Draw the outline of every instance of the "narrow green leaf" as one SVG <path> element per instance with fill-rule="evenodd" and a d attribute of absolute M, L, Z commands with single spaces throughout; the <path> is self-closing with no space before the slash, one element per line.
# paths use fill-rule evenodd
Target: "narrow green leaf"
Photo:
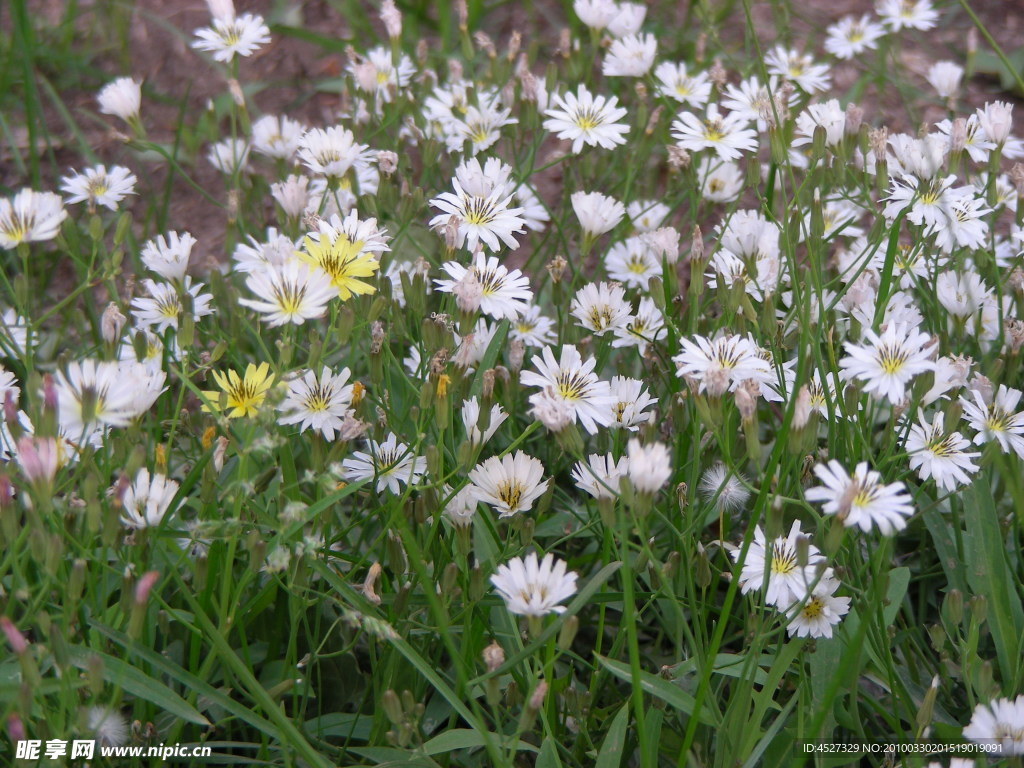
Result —
<path fill-rule="evenodd" d="M 660 699 L 691 717 L 696 717 L 699 722 L 706 725 L 716 726 L 720 723 L 709 713 L 703 711 L 694 713 L 695 699 L 676 685 L 656 675 L 641 671 L 641 687 L 643 691 Z M 626 682 L 632 682 L 632 674 L 629 665 L 595 654 L 598 661 L 603 666 L 613 675 Z"/>
<path fill-rule="evenodd" d="M 493 743 L 500 743 L 502 738 L 500 734 L 490 733 L 486 734 L 470 729 L 454 729 L 444 732 L 426 742 L 423 746 L 423 751 L 430 756 L 447 753 L 456 750 L 486 747 L 488 738 Z M 527 751 L 538 752 L 537 747 L 524 741 L 519 740 L 516 746 L 517 751 Z"/>
<path fill-rule="evenodd" d="M 543 742 L 535 764 L 535 768 L 561 768 L 562 764 L 558 754 L 557 748 L 552 737 L 546 737 Z"/>
<path fill-rule="evenodd" d="M 622 706 L 613 720 L 597 757 L 595 768 L 616 768 L 620 766 L 625 745 L 625 741 L 629 720 L 629 707 L 628 703 Z"/>

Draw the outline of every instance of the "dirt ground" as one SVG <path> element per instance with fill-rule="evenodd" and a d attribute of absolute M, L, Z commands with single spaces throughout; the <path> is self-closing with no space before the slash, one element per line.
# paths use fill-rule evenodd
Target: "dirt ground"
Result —
<path fill-rule="evenodd" d="M 129 70 L 112 54 L 100 54 L 94 63 L 110 78 L 130 74 L 145 81 L 144 120 L 151 139 L 170 142 L 182 100 L 190 117 L 204 109 L 209 100 L 225 93 L 228 82 L 187 47 L 194 29 L 209 23 L 207 5 L 199 1 L 136 0 L 128 25 Z M 243 80 L 269 84 L 252 98 L 252 114 L 285 113 L 316 126 L 334 124 L 341 104 L 337 95 L 311 91 L 310 81 L 339 75 L 345 69 L 342 51 L 325 52 L 318 44 L 276 34 L 272 43 L 242 62 Z M 930 64 L 939 59 L 962 60 L 972 23 L 957 3 L 938 3 L 943 15 L 938 30 L 908 35 L 902 46 L 901 61 L 921 81 Z M 199 240 L 195 253 L 199 260 L 219 261 L 224 258 L 225 211 L 208 204 L 183 181 L 174 183 L 168 226 L 191 231 Z M 558 6 L 541 9 L 534 0 L 535 18 L 528 17 L 519 3 L 505 3 L 484 17 L 482 28 L 501 46 L 513 29 L 521 30 L 526 41 L 545 35 L 554 45 L 561 25 L 547 23 L 547 18 L 565 19 Z M 811 39 L 811 48 L 821 47 L 813 34 L 844 15 L 869 13 L 875 4 L 869 0 L 804 0 L 795 3 L 789 38 L 798 46 Z M 71 115 L 90 117 L 78 121 L 86 139 L 106 164 L 130 160 L 117 134 L 95 119 L 95 90 L 61 93 Z M 971 6 L 1007 53 L 1024 45 L 1024 0 L 971 0 Z M 354 25 L 328 0 L 294 3 L 306 28 L 342 39 L 350 37 Z M 868 89 L 861 99 L 866 121 L 912 131 L 918 126 L 893 124 L 893 118 L 906 112 L 896 89 Z M 58 138 L 56 156 L 62 172 L 84 163 L 76 151 L 59 149 L 67 130 L 55 109 L 46 109 L 47 131 Z M 763 47 L 780 37 L 773 20 L 773 3 L 753 0 L 751 10 Z M 994 98 L 1008 98 L 991 79 L 977 78 L 971 85 L 969 103 L 974 107 Z M 65 7 L 65 0 L 36 0 L 30 4 L 33 13 L 50 24 L 57 24 Z M 211 190 L 221 190 L 220 176 L 201 155 L 190 171 L 198 183 Z M 686 3 L 650 3 L 651 15 L 680 23 Z M 236 0 L 237 10 L 274 18 L 270 0 Z M 840 91 L 851 84 L 860 73 L 854 63 L 836 66 L 832 76 Z M 0 184 L 15 190 L 27 181 L 17 178 L 13 163 L 0 162 Z M 139 176 L 144 171 L 150 184 L 161 184 L 167 169 L 159 165 L 143 170 L 134 159 L 130 164 Z M 743 29 L 722 28 L 720 37 L 727 46 L 743 46 Z M 939 109 L 921 116 L 924 121 L 940 120 L 943 115 Z M 92 0 L 80 0 L 81 16 L 87 17 Z M 0 25 L 7 29 L 11 20 L 0 9 Z M 358 51 L 374 43 L 352 41 Z M 1022 125 L 1024 109 L 1017 109 L 1017 125 Z M 741 3 L 736 3 L 734 14 L 742 13 Z M 69 136 L 62 144 L 74 146 Z M 376 3 L 365 2 L 368 12 Z"/>

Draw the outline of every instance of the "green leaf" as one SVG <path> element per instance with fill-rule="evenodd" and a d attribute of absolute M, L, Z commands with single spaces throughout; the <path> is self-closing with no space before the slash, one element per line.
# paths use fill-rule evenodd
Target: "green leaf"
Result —
<path fill-rule="evenodd" d="M 702 711 L 694 714 L 695 699 L 676 685 L 656 675 L 641 671 L 640 678 L 642 690 L 660 699 L 691 717 L 696 717 L 700 723 L 713 726 L 720 725 L 710 713 Z M 626 682 L 632 683 L 633 677 L 629 665 L 595 654 L 598 661 L 603 666 L 613 675 Z"/>
<path fill-rule="evenodd" d="M 423 745 L 423 751 L 428 755 L 438 755 L 461 749 L 467 749 L 483 747 L 487 745 L 489 738 L 491 743 L 501 743 L 502 738 L 500 734 L 490 733 L 486 735 L 471 729 L 451 729 L 431 739 Z M 516 750 L 538 752 L 538 747 L 521 740 L 516 745 Z"/>
<path fill-rule="evenodd" d="M 595 768 L 619 768 L 625 745 L 625 741 L 629 720 L 629 704 L 625 703 L 620 709 L 608 730 L 595 764 Z"/>
<path fill-rule="evenodd" d="M 562 764 L 558 755 L 554 740 L 550 737 L 544 739 L 537 760 L 535 764 L 535 768 L 561 768 Z"/>
<path fill-rule="evenodd" d="M 103 679 L 109 683 L 123 689 L 134 696 L 152 703 L 159 709 L 188 722 L 203 726 L 211 726 L 210 722 L 197 710 L 167 686 L 127 663 L 107 654 L 81 646 L 74 646 L 69 649 L 70 660 L 73 665 L 82 670 L 89 669 L 89 660 L 95 656 L 103 661 Z"/>
<path fill-rule="evenodd" d="M 888 586 L 885 605 L 882 609 L 886 627 L 891 626 L 894 622 L 908 589 L 910 578 L 910 569 L 906 567 L 900 567 L 890 570 L 888 577 Z"/>
<path fill-rule="evenodd" d="M 968 584 L 975 595 L 983 595 L 988 601 L 987 620 L 996 649 L 1003 680 L 1009 685 L 1020 679 L 1021 643 L 1024 636 L 1024 608 L 1015 586 L 1012 571 L 1008 563 L 1004 540 L 990 485 L 982 480 L 970 486 L 965 495 L 964 512 L 965 531 L 964 542 Z"/>

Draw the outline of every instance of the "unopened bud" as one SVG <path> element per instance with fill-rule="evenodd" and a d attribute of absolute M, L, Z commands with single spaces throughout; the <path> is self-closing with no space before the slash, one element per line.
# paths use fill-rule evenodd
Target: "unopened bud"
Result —
<path fill-rule="evenodd" d="M 482 653 L 483 660 L 488 673 L 493 673 L 504 664 L 505 658 L 505 654 L 503 649 L 497 642 L 493 642 L 485 648 Z"/>
<path fill-rule="evenodd" d="M 398 157 L 396 153 L 391 151 L 384 150 L 377 153 L 377 165 L 381 172 L 386 176 L 391 176 L 397 170 L 398 162 Z"/>
<path fill-rule="evenodd" d="M 101 331 L 104 341 L 110 344 L 116 343 L 119 339 L 123 328 L 126 322 L 126 318 L 120 311 L 115 303 L 109 302 L 103 313 L 101 321 Z"/>

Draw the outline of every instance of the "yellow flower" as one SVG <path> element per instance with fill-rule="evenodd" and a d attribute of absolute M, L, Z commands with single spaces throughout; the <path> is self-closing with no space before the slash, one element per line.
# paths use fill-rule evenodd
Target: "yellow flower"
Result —
<path fill-rule="evenodd" d="M 332 239 L 326 232 L 321 232 L 317 240 L 307 236 L 303 242 L 303 250 L 297 252 L 297 256 L 306 263 L 320 268 L 331 277 L 333 286 L 337 288 L 340 299 L 345 302 L 354 294 L 373 294 L 377 288 L 357 279 L 371 277 L 379 268 L 379 263 L 374 253 L 363 251 L 365 243 L 361 240 L 351 241 L 344 232 L 339 232 Z"/>
<path fill-rule="evenodd" d="M 250 363 L 246 369 L 244 379 L 232 370 L 225 374 L 213 370 L 213 376 L 221 390 L 227 395 L 225 407 L 229 409 L 228 418 L 252 417 L 256 414 L 259 406 L 263 403 L 267 390 L 273 385 L 274 375 L 269 373 L 269 364 L 263 363 L 259 366 Z M 215 407 L 219 407 L 221 393 L 214 391 L 205 391 L 204 395 Z M 212 409 L 204 404 L 202 410 L 207 412 Z"/>

